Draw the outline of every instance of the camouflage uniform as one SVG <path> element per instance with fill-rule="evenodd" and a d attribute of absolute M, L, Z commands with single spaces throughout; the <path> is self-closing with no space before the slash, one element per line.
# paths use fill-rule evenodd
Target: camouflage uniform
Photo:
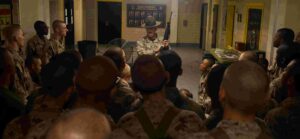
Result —
<path fill-rule="evenodd" d="M 163 38 L 161 37 L 157 37 L 156 39 L 152 41 L 147 38 L 149 37 L 145 37 L 141 40 L 137 41 L 137 54 L 140 55 L 144 55 L 146 54 L 151 55 L 155 55 L 156 52 L 155 51 L 164 45 L 162 44 Z"/>
<path fill-rule="evenodd" d="M 229 120 L 224 120 L 220 121 L 216 128 L 209 132 L 205 133 L 206 132 L 201 132 L 193 134 L 191 134 L 179 137 L 177 138 L 192 139 L 241 139 L 271 139 L 272 137 L 265 124 L 262 120 L 256 119 L 256 121 L 250 122 L 240 122 Z"/>
<path fill-rule="evenodd" d="M 125 114 L 132 111 L 136 110 L 141 104 L 141 98 L 138 97 L 137 93 L 134 92 L 126 81 L 120 78 L 118 78 L 118 80 L 116 84 L 116 89 L 111 95 L 111 102 L 108 106 L 108 113 L 111 115 L 115 122 L 116 122 Z"/>
<path fill-rule="evenodd" d="M 271 68 L 269 71 L 269 75 L 271 80 L 273 80 L 279 77 L 281 77 L 279 76 L 283 73 L 284 69 L 285 68 L 281 68 L 275 63 Z"/>
<path fill-rule="evenodd" d="M 41 58 L 43 65 L 47 64 L 51 58 L 54 54 L 54 52 L 52 48 L 48 39 L 47 38 L 41 39 L 39 36 L 35 35 L 29 41 L 28 39 L 26 51 L 27 55 L 27 57 L 35 55 L 39 56 Z"/>
<path fill-rule="evenodd" d="M 27 103 L 27 96 L 29 96 L 33 86 L 32 87 L 32 83 L 30 75 L 28 71 L 25 67 L 24 59 L 22 58 L 22 54 L 16 50 L 8 48 L 8 49 L 12 56 L 15 64 L 16 66 L 16 72 L 14 77 L 15 77 L 14 83 L 14 87 L 16 90 L 17 95 L 19 96 L 24 105 Z"/>
<path fill-rule="evenodd" d="M 166 135 L 172 138 L 173 138 L 181 134 L 187 134 L 192 133 L 203 130 L 205 129 L 202 123 L 202 120 L 194 113 L 189 111 L 181 110 L 179 112 L 174 118 L 169 126 L 166 131 Z M 144 130 L 139 120 L 136 116 L 137 112 L 131 112 L 122 117 L 118 124 L 119 128 L 112 132 L 111 138 L 116 138 L 116 139 L 129 137 L 128 138 L 140 138 L 146 139 L 150 137 L 147 134 Z M 146 100 L 142 106 L 154 128 L 157 128 L 165 114 L 169 109 L 170 108 L 174 108 L 174 107 L 171 102 L 167 100 L 161 101 Z"/>
<path fill-rule="evenodd" d="M 268 113 L 265 119 L 268 126 L 270 127 L 271 131 L 275 138 L 299 138 L 300 134 L 300 122 L 299 124 L 300 118 L 300 111 L 299 113 L 300 105 L 300 98 L 299 96 L 297 97 L 291 97 L 286 99 L 281 103 L 279 107 L 272 110 Z"/>
<path fill-rule="evenodd" d="M 28 138 L 32 139 L 33 138 L 37 139 L 40 138 L 44 138 L 45 135 L 49 127 L 62 112 L 63 111 L 62 106 L 57 105 L 57 102 L 51 98 L 47 97 L 44 95 L 37 97 L 34 103 L 35 104 L 32 111 L 28 114 L 17 118 L 12 121 L 8 124 L 6 129 L 4 133 L 4 139 L 21 139 Z"/>
<path fill-rule="evenodd" d="M 211 105 L 211 100 L 207 93 L 205 89 L 206 83 L 207 78 L 209 71 L 205 71 L 207 72 L 203 72 L 201 75 L 199 85 L 198 99 L 198 103 L 205 108 L 205 112 L 208 113 L 209 113 Z"/>
<path fill-rule="evenodd" d="M 59 54 L 65 51 L 65 40 L 64 39 L 62 40 L 58 40 L 56 39 L 52 36 L 50 39 L 50 44 L 54 52 L 54 56 L 55 55 Z"/>

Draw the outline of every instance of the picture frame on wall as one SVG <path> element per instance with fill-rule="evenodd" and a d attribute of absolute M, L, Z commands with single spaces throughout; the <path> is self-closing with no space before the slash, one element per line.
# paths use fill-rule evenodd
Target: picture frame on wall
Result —
<path fill-rule="evenodd" d="M 162 28 L 164 28 L 166 25 L 166 5 L 156 4 L 127 4 L 127 27 L 136 28 L 142 28 L 142 26 L 144 23 L 144 19 L 148 16 L 154 16 L 154 17 L 157 21 L 161 22 L 161 25 L 157 27 Z"/>

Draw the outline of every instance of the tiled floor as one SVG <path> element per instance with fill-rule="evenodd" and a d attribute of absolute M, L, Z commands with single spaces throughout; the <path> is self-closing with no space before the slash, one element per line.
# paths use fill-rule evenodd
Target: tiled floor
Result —
<path fill-rule="evenodd" d="M 179 88 L 185 88 L 189 90 L 193 93 L 195 100 L 198 96 L 197 93 L 198 89 L 198 85 L 200 77 L 199 64 L 201 61 L 203 51 L 198 48 L 192 47 L 172 47 L 172 49 L 178 53 L 182 59 L 183 75 L 178 78 L 178 82 L 177 84 Z M 100 47 L 98 55 L 99 54 L 103 54 L 106 49 L 107 48 L 101 47 Z"/>

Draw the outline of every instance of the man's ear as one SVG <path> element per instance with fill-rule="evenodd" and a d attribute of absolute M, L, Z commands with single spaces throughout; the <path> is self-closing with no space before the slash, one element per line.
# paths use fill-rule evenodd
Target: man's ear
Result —
<path fill-rule="evenodd" d="M 178 75 L 182 75 L 183 71 L 181 67 L 178 74 Z"/>
<path fill-rule="evenodd" d="M 58 27 L 53 30 L 55 32 L 59 32 L 58 29 L 59 31 Z"/>
<path fill-rule="evenodd" d="M 224 88 L 221 86 L 219 92 L 219 101 L 221 102 L 225 99 L 226 95 Z"/>

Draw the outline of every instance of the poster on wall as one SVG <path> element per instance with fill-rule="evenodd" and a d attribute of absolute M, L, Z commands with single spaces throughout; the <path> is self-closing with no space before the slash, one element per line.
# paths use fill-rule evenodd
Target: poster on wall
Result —
<path fill-rule="evenodd" d="M 161 22 L 161 26 L 160 24 L 159 28 L 164 28 L 166 24 L 166 5 L 148 4 L 127 4 L 127 27 L 131 27 L 140 28 L 144 23 L 144 19 L 148 16 L 150 15 L 154 17 L 157 21 Z"/>
<path fill-rule="evenodd" d="M 8 25 L 12 24 L 11 23 L 11 8 L 9 4 L 0 4 L 0 33 L 1 31 L 0 36 L 1 40 L 3 40 L 2 31 L 2 29 Z"/>

